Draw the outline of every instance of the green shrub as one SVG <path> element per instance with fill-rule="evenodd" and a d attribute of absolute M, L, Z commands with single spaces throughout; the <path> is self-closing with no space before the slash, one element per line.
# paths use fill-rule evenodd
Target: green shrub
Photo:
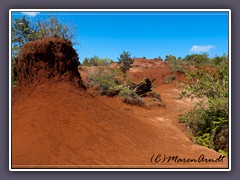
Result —
<path fill-rule="evenodd" d="M 186 76 L 186 79 L 188 82 L 185 87 L 186 92 L 188 92 L 186 96 L 190 96 L 200 98 L 206 97 L 207 98 L 227 98 L 228 96 L 228 68 L 227 64 L 222 66 L 216 66 L 215 70 L 205 69 L 201 69 L 197 71 L 193 71 L 189 72 Z"/>
<path fill-rule="evenodd" d="M 185 119 L 184 115 L 179 115 L 178 119 L 180 123 L 185 123 L 186 121 L 186 117 Z"/>
<path fill-rule="evenodd" d="M 142 93 L 141 96 L 137 94 L 138 89 L 134 87 L 137 85 L 131 81 L 129 80 L 131 79 L 126 78 L 120 70 L 116 70 L 106 67 L 102 67 L 97 70 L 89 74 L 87 78 L 87 86 L 98 90 L 100 95 L 115 96 L 119 95 L 122 99 L 123 102 L 129 104 L 144 107 L 145 103 L 142 97 L 148 96 L 156 99 L 161 100 L 160 94 L 156 92 L 152 91 Z"/>
<path fill-rule="evenodd" d="M 175 62 L 177 60 L 175 56 L 171 55 L 167 55 L 165 58 L 165 61 L 170 62 Z"/>
<path fill-rule="evenodd" d="M 118 94 L 120 90 L 119 89 L 120 82 L 119 79 L 116 78 L 116 73 L 114 70 L 107 68 L 101 68 L 89 74 L 87 78 L 87 86 L 92 87 L 94 87 L 100 91 L 98 92 L 102 95 L 113 96 Z"/>
<path fill-rule="evenodd" d="M 203 65 L 207 65 L 208 63 L 208 66 L 210 62 L 211 64 L 210 59 L 208 56 L 210 56 L 206 53 L 202 53 L 204 54 L 195 54 L 187 55 L 184 59 L 187 61 L 191 62 L 191 63 L 199 66 Z"/>
<path fill-rule="evenodd" d="M 107 66 L 114 61 L 108 58 L 100 58 L 97 56 L 93 56 L 95 57 L 88 58 L 84 58 L 84 60 L 82 64 L 82 66 L 91 66 L 89 67 L 94 66 Z"/>
<path fill-rule="evenodd" d="M 195 98 L 197 98 L 199 101 L 192 110 L 189 111 L 179 117 L 179 120 L 186 123 L 186 124 L 191 130 L 195 138 L 196 142 L 200 144 L 220 152 L 228 152 L 228 120 L 229 116 L 228 111 L 228 66 L 227 62 L 220 64 L 215 64 L 215 70 L 203 69 L 193 72 L 188 72 L 186 77 L 187 81 L 184 85 L 181 94 L 182 98 L 184 96 Z"/>
<path fill-rule="evenodd" d="M 87 78 L 87 86 L 89 87 L 93 87 L 98 90 L 101 95 L 114 96 L 119 95 L 123 98 L 122 101 L 128 104 L 140 106 L 144 106 L 144 102 L 141 97 L 137 95 L 134 91 L 129 89 L 129 85 L 133 84 L 132 83 L 129 79 L 123 78 L 122 73 L 117 70 L 115 70 L 108 68 L 100 68 L 92 73 L 91 72 Z"/>
<path fill-rule="evenodd" d="M 120 94 L 120 95 L 123 99 L 122 98 L 123 102 L 124 102 L 128 104 L 140 106 L 144 106 L 144 102 L 141 97 L 137 95 L 134 91 L 129 89 L 130 88 L 125 87 L 121 89 Z"/>
<path fill-rule="evenodd" d="M 15 68 L 16 68 L 16 64 L 15 60 L 13 60 L 11 66 L 11 79 L 12 87 L 14 88 L 16 86 L 17 82 L 16 77 L 17 79 L 16 75 L 17 76 Z"/>
<path fill-rule="evenodd" d="M 160 94 L 152 90 L 152 91 L 146 93 L 146 94 L 147 97 L 151 97 L 157 99 L 159 99 L 160 101 L 161 97 Z"/>
<path fill-rule="evenodd" d="M 135 59 L 131 58 L 131 54 L 128 52 L 123 51 L 122 55 L 121 53 L 120 56 L 121 57 L 117 58 L 119 61 L 118 63 L 120 64 L 120 68 L 123 73 L 125 73 L 130 69 L 131 65 L 132 63 L 133 65 L 134 60 Z"/>
<path fill-rule="evenodd" d="M 172 73 L 176 73 L 177 72 L 182 74 L 186 73 L 184 72 L 186 71 L 184 66 L 179 63 L 181 62 L 176 62 L 174 63 L 169 63 L 169 66 Z"/>
<path fill-rule="evenodd" d="M 176 80 L 176 75 L 172 74 L 173 75 L 169 75 L 164 78 L 164 83 L 167 84 L 171 83 L 172 81 Z"/>
<path fill-rule="evenodd" d="M 222 150 L 227 151 L 228 149 L 228 107 L 227 99 L 223 99 L 225 100 L 213 100 L 206 105 L 206 102 L 201 102 L 196 105 L 193 110 L 190 111 L 181 116 L 181 121 L 184 121 L 186 124 L 191 130 L 197 142 L 198 143 L 205 146 L 218 151 L 218 150 Z"/>
<path fill-rule="evenodd" d="M 217 56 L 211 59 L 211 61 L 213 64 L 220 65 L 226 63 L 228 63 L 228 56 L 224 54 L 223 56 Z"/>

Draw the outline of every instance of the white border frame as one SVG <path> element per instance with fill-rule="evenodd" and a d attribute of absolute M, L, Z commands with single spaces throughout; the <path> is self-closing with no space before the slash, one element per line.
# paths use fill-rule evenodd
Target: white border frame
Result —
<path fill-rule="evenodd" d="M 229 9 L 10 9 L 9 12 L 9 171 L 231 171 L 231 10 Z M 91 11 L 100 12 L 104 11 L 109 12 L 130 12 L 128 11 L 135 12 L 167 12 L 171 11 L 176 12 L 215 12 L 228 12 L 228 22 L 229 20 L 228 28 L 229 26 L 228 33 L 229 31 L 228 38 L 228 45 L 229 67 L 229 146 L 228 169 L 193 169 L 189 168 L 183 169 L 174 169 L 176 168 L 170 169 L 161 168 L 151 169 L 139 169 L 135 168 L 129 169 L 120 168 L 122 169 L 107 168 L 97 169 L 93 168 L 89 169 L 63 169 L 65 168 L 55 169 L 48 168 L 42 169 L 16 169 L 12 168 L 12 162 L 11 164 L 12 156 L 11 158 L 12 152 L 12 133 L 11 129 L 12 129 L 11 123 L 12 119 L 12 94 L 11 71 L 11 66 L 12 62 L 11 57 L 11 35 L 12 19 L 11 12 L 47 12 L 45 11 L 58 12 L 60 11 L 65 12 L 87 12 Z"/>

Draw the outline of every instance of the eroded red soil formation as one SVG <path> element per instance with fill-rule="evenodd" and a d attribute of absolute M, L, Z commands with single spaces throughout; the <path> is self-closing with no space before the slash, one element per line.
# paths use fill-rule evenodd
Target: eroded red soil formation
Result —
<path fill-rule="evenodd" d="M 55 37 L 51 37 L 49 38 L 45 38 L 35 41 L 30 42 L 24 45 L 21 52 L 16 61 L 16 69 L 15 69 L 17 77 L 16 78 L 19 85 L 24 85 L 24 86 L 35 83 L 43 83 L 46 81 L 71 81 L 78 85 L 82 84 L 81 78 L 77 68 L 80 64 L 78 60 L 78 56 L 75 50 L 73 49 L 71 41 Z"/>
<path fill-rule="evenodd" d="M 168 76 L 172 74 L 168 65 L 167 62 L 163 62 L 162 60 L 158 59 L 152 59 L 148 60 L 148 59 L 137 58 L 131 66 L 133 67 L 128 71 L 128 75 L 133 81 L 137 82 L 140 81 L 146 77 L 150 78 L 150 80 L 154 80 L 154 81 L 153 85 L 158 86 L 164 84 L 164 79 L 168 77 Z M 183 74 L 177 73 L 177 81 L 183 79 Z"/>
<path fill-rule="evenodd" d="M 191 162 L 166 162 L 152 163 L 151 158 L 153 154 L 159 154 L 169 156 L 177 156 L 180 158 L 192 158 L 196 159 L 203 154 L 207 158 L 217 159 L 221 154 L 207 148 L 193 143 L 190 138 L 184 125 L 178 123 L 177 116 L 178 114 L 191 107 L 192 103 L 189 99 L 176 100 L 179 90 L 172 84 L 166 84 L 162 85 L 162 81 L 157 79 L 155 81 L 154 90 L 160 93 L 163 100 L 166 104 L 166 108 L 162 108 L 154 107 L 150 109 L 124 104 L 119 97 L 112 98 L 104 96 L 91 96 L 88 91 L 73 84 L 73 80 L 81 84 L 81 79 L 80 75 L 77 71 L 77 57 L 66 41 L 63 43 L 61 39 L 50 38 L 28 44 L 25 48 L 24 53 L 19 57 L 18 66 L 18 78 L 19 82 L 17 86 L 21 87 L 21 95 L 13 90 L 12 115 L 12 161 L 13 167 L 26 168 L 45 168 L 49 167 L 53 168 L 86 167 L 90 168 L 97 167 L 110 167 L 133 168 L 143 167 L 148 168 L 152 167 L 159 168 L 227 168 L 229 162 L 226 158 L 221 162 L 216 163 L 212 162 L 208 163 L 203 162 L 199 163 Z M 155 62 L 159 65 L 152 65 L 152 61 L 147 62 L 143 65 L 149 68 L 140 67 L 135 66 L 130 70 L 129 75 L 137 81 L 142 80 L 142 76 L 152 76 L 152 78 L 158 78 L 163 76 L 168 73 L 168 68 L 164 62 Z M 42 82 L 31 88 L 31 83 L 37 82 Z M 86 76 L 88 69 L 79 72 Z M 42 71 L 37 71 L 38 66 L 43 67 Z M 55 58 L 62 53 L 61 58 L 57 59 Z M 64 51 L 71 52 L 67 55 Z M 23 86 L 23 84 L 28 84 L 28 86 Z"/>

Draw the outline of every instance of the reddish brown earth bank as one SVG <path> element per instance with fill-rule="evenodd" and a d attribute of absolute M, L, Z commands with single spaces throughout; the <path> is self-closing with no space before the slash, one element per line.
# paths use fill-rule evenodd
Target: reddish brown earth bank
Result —
<path fill-rule="evenodd" d="M 56 37 L 52 37 L 32 42 L 24 46 L 22 53 L 19 57 L 17 63 L 17 73 L 18 85 L 13 89 L 12 104 L 12 165 L 16 168 L 44 168 L 49 167 L 54 168 L 89 167 L 109 167 L 134 168 L 143 167 L 148 168 L 152 167 L 157 168 L 228 168 L 228 159 L 224 158 L 221 160 L 220 154 L 205 147 L 193 144 L 188 135 L 184 125 L 178 123 L 177 118 L 180 108 L 186 109 L 190 107 L 191 103 L 188 99 L 178 100 L 175 98 L 179 91 L 173 84 L 161 85 L 160 81 L 156 83 L 154 89 L 161 94 L 163 100 L 166 104 L 166 108 L 156 108 L 148 109 L 125 104 L 118 98 L 111 98 L 104 96 L 91 96 L 85 88 L 78 70 L 77 55 L 70 42 Z M 144 76 L 150 75 L 155 76 L 155 72 L 160 73 L 154 68 L 159 68 L 165 66 L 164 62 L 159 62 L 159 66 L 154 66 L 145 70 L 140 70 L 135 67 L 129 72 L 129 76 L 142 79 L 139 74 L 146 73 Z M 217 159 L 216 162 L 203 162 L 212 159 Z M 200 158 L 201 162 L 193 162 Z"/>

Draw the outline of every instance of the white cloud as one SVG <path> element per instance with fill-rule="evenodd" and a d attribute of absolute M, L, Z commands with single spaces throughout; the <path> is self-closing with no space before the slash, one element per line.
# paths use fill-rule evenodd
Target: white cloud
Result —
<path fill-rule="evenodd" d="M 41 12 L 21 12 L 22 14 L 34 17 Z"/>
<path fill-rule="evenodd" d="M 207 52 L 212 49 L 216 47 L 212 45 L 202 46 L 195 45 L 191 47 L 193 48 L 190 49 L 191 52 L 199 52 L 197 53 L 202 52 Z"/>

